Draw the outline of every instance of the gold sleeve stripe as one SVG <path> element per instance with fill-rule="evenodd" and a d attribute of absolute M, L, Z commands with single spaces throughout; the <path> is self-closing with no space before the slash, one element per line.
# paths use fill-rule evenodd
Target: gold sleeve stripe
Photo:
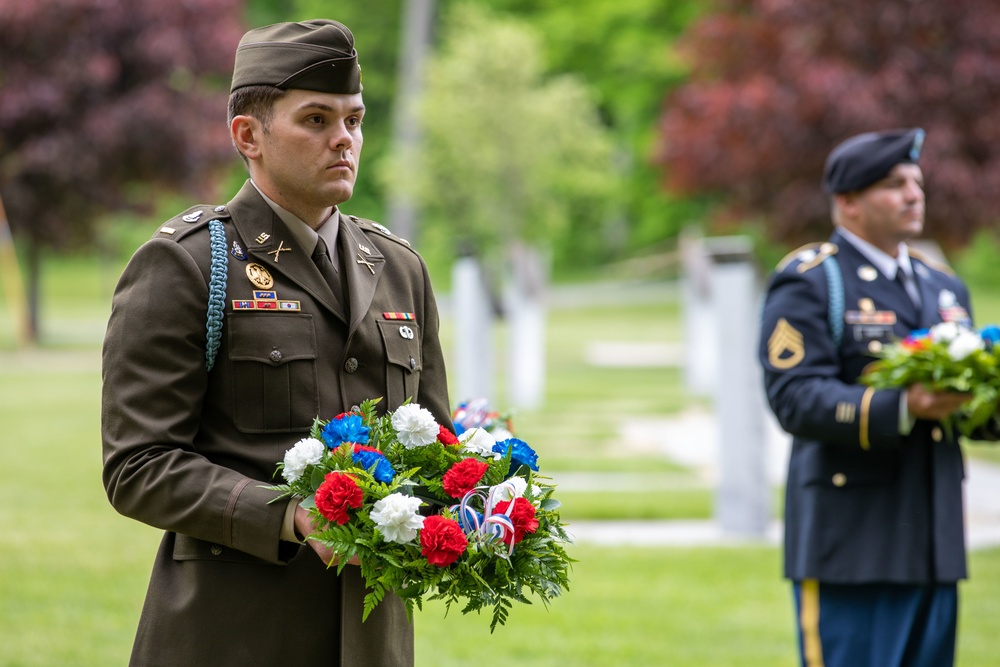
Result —
<path fill-rule="evenodd" d="M 806 667 L 823 667 L 824 665 L 819 627 L 820 614 L 819 597 L 819 582 L 815 579 L 804 579 L 800 585 L 801 604 L 800 615 L 800 624 L 803 642 L 803 649 Z"/>
<path fill-rule="evenodd" d="M 860 428 L 860 444 L 862 448 L 866 450 L 870 449 L 869 431 L 870 409 L 870 404 L 875 391 L 875 387 L 868 387 L 865 391 L 861 401 Z"/>

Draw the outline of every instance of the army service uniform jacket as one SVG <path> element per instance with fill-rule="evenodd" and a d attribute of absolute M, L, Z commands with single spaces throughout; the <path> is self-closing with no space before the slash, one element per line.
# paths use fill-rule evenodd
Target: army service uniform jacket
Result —
<path fill-rule="evenodd" d="M 837 232 L 828 243 L 800 253 L 775 271 L 769 282 L 763 311 L 759 350 L 768 400 L 782 428 L 793 436 L 787 481 L 785 507 L 784 572 L 791 580 L 814 579 L 830 583 L 894 583 L 917 584 L 953 582 L 966 577 L 963 513 L 963 458 L 958 444 L 935 422 L 917 420 L 909 435 L 900 435 L 900 390 L 875 390 L 860 383 L 859 378 L 882 345 L 948 319 L 971 324 L 968 292 L 964 284 L 945 268 L 910 255 L 922 303 L 918 310 L 899 281 L 890 281 Z M 831 295 L 822 261 L 832 253 L 843 279 L 843 333 L 840 345 L 835 344 L 828 319 Z"/>
<path fill-rule="evenodd" d="M 356 567 L 348 566 L 339 578 L 309 547 L 279 540 L 287 500 L 272 503 L 275 465 L 309 429 L 315 417 L 331 418 L 368 398 L 382 397 L 380 410 L 393 410 L 408 398 L 430 410 L 439 423 L 451 425 L 445 371 L 438 335 L 438 314 L 425 263 L 407 244 L 373 223 L 338 214 L 326 224 L 340 224 L 338 243 L 349 316 L 309 256 L 248 181 L 227 207 L 195 207 L 164 224 L 134 255 L 117 285 L 104 346 L 102 426 L 105 489 L 118 512 L 166 531 L 155 561 L 133 651 L 132 665 L 354 665 L 394 667 L 413 663 L 413 632 L 401 600 L 389 595 L 362 626 L 363 581 Z M 213 369 L 206 372 L 206 315 L 211 253 L 208 220 L 222 220 L 229 266 L 221 342 Z"/>

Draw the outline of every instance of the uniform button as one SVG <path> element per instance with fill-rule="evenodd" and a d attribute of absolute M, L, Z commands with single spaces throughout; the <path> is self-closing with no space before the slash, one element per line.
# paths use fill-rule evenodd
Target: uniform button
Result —
<path fill-rule="evenodd" d="M 357 359 L 353 357 L 346 359 L 344 367 L 347 373 L 354 373 L 358 368 L 359 364 Z"/>
<path fill-rule="evenodd" d="M 868 346 L 868 350 L 873 353 L 879 353 L 882 349 L 882 343 L 876 340 L 872 340 Z"/>
<path fill-rule="evenodd" d="M 216 556 L 217 556 L 221 555 L 223 550 L 221 546 L 219 545 L 212 545 L 211 548 L 211 553 Z"/>
<path fill-rule="evenodd" d="M 409 362 L 411 370 L 414 370 L 416 367 L 416 363 L 415 358 L 411 357 Z"/>
<path fill-rule="evenodd" d="M 282 354 L 279 350 L 275 349 L 271 351 L 270 356 L 271 361 L 277 363 L 282 359 Z"/>
<path fill-rule="evenodd" d="M 841 473 L 835 473 L 832 478 L 832 482 L 834 486 L 841 487 L 845 486 L 847 479 L 845 474 Z"/>
<path fill-rule="evenodd" d="M 936 442 L 940 442 L 943 438 L 943 433 L 940 427 L 935 426 L 931 432 L 931 436 L 932 440 Z"/>

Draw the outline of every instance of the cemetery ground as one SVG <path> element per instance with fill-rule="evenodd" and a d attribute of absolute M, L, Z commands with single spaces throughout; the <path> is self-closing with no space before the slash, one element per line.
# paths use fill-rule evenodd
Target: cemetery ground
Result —
<path fill-rule="evenodd" d="M 118 268 L 87 259 L 70 259 L 45 267 L 43 346 L 15 352 L 5 302 L 0 317 L 0 409 L 4 428 L 0 443 L 6 478 L 0 489 L 0 666 L 125 665 L 160 532 L 117 515 L 107 502 L 100 481 L 100 343 Z M 570 592 L 547 608 L 539 604 L 514 607 L 507 625 L 490 634 L 488 615 L 466 615 L 431 602 L 416 616 L 417 665 L 445 666 L 514 660 L 524 666 L 569 665 L 788 666 L 797 664 L 790 591 L 780 575 L 780 552 L 773 540 L 719 546 L 647 547 L 580 542 L 570 549 L 575 559 Z M 709 519 L 712 511 L 712 484 L 700 471 L 681 465 L 634 435 L 636 423 L 671 419 L 690 408 L 710 409 L 710 402 L 686 394 L 680 369 L 657 356 L 664 346 L 681 343 L 680 309 L 673 284 L 593 285 L 553 290 L 548 321 L 546 400 L 542 408 L 513 415 L 517 434 L 537 450 L 543 472 L 572 481 L 559 489 L 566 521 L 613 520 Z M 962 584 L 958 664 L 967 667 L 996 664 L 995 636 L 1000 625 L 1000 548 L 973 550 L 970 560 L 971 580 Z M 1000 298 L 972 286 L 980 322 L 1000 322 Z M 447 351 L 453 332 L 444 298 L 443 341 Z M 997 453 L 979 445 L 968 448 L 974 458 L 995 457 Z M 504 328 L 497 328 L 498 361 L 503 359 Z M 780 490 L 775 490 L 775 515 L 779 514 Z"/>

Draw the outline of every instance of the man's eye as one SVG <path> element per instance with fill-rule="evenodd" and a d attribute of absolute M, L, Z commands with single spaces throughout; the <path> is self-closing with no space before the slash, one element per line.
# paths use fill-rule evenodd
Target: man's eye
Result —
<path fill-rule="evenodd" d="M 356 117 L 352 117 L 348 119 L 348 124 L 352 127 L 361 127 L 363 123 L 361 119 Z"/>
<path fill-rule="evenodd" d="M 307 123 L 314 124 L 322 124 L 324 121 L 323 117 L 318 115 L 314 115 L 316 116 L 311 116 L 306 119 Z"/>

